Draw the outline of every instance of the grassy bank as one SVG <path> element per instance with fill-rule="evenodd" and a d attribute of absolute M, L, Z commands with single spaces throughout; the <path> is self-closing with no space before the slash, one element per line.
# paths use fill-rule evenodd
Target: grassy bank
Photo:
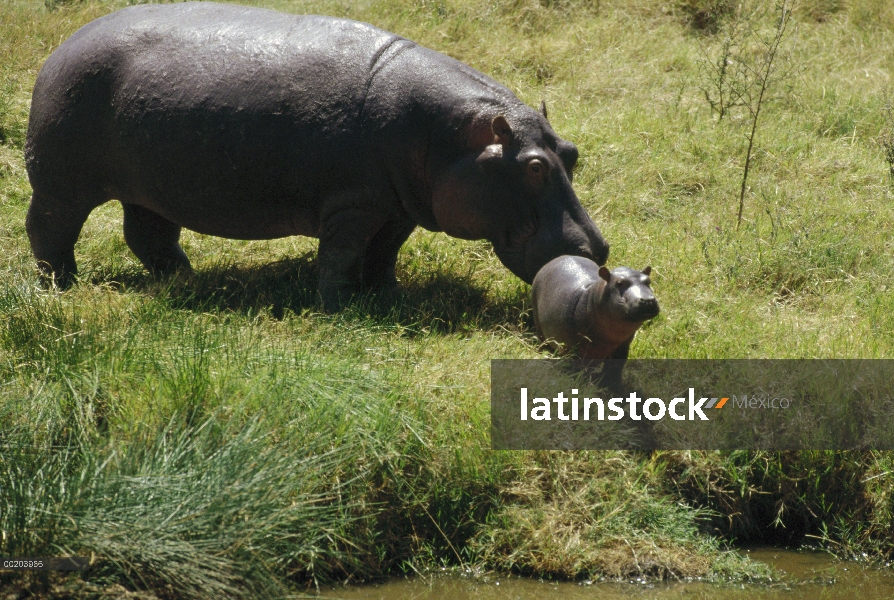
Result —
<path fill-rule="evenodd" d="M 8 2 L 0 10 L 0 276 L 0 556 L 92 555 L 91 570 L 62 580 L 0 575 L 0 582 L 51 595 L 58 584 L 85 597 L 120 585 L 160 597 L 277 597 L 319 580 L 360 581 L 442 565 L 489 568 L 558 577 L 708 577 L 746 581 L 768 576 L 764 568 L 723 550 L 726 541 L 821 545 L 846 557 L 868 557 L 883 563 L 894 554 L 894 467 L 891 453 L 490 452 L 489 447 L 489 359 L 545 357 L 534 335 L 527 287 L 502 267 L 487 245 L 417 230 L 398 256 L 399 293 L 359 298 L 339 315 L 323 315 L 316 300 L 316 241 L 303 238 L 258 242 L 223 240 L 186 232 L 182 243 L 197 272 L 193 279 L 156 282 L 144 271 L 122 241 L 120 207 L 110 202 L 90 216 L 76 248 L 83 282 L 65 294 L 41 290 L 23 226 L 30 194 L 22 154 L 31 86 L 43 61 L 73 30 L 125 2 Z M 704 98 L 703 56 L 715 57 L 736 12 L 701 10 L 724 2 L 474 0 L 351 2 L 272 2 L 263 6 L 362 19 L 456 57 L 502 81 L 533 107 L 544 97 L 555 129 L 581 149 L 575 189 L 613 247 L 609 265 L 650 266 L 663 313 L 641 330 L 630 355 L 640 358 L 886 358 L 894 356 L 894 192 L 878 136 L 886 131 L 884 104 L 894 58 L 894 10 L 881 0 L 809 1 L 798 3 L 788 45 L 793 73 L 772 90 L 759 122 L 742 226 L 735 225 L 749 117 L 741 108 L 719 121 Z M 773 30 L 771 17 L 754 27 Z"/>

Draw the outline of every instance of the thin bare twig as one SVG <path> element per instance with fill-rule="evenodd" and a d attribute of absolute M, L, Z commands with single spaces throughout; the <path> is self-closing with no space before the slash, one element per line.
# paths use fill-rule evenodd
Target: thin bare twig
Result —
<path fill-rule="evenodd" d="M 784 38 L 785 32 L 790 21 L 791 11 L 791 4 L 790 0 L 785 0 L 782 5 L 780 17 L 776 32 L 762 56 L 762 61 L 755 73 L 758 92 L 755 103 L 747 102 L 746 104 L 752 116 L 752 124 L 748 139 L 748 144 L 745 163 L 740 191 L 736 230 L 738 230 L 741 224 L 744 205 L 744 197 L 747 186 L 747 180 L 750 168 L 753 146 L 757 130 L 757 126 L 760 113 L 766 93 L 772 80 L 772 76 L 780 44 Z"/>

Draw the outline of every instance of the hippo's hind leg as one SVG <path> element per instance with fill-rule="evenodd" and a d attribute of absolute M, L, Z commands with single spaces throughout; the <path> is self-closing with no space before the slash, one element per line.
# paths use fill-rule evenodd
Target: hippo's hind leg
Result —
<path fill-rule="evenodd" d="M 122 203 L 124 214 L 124 234 L 126 243 L 143 265 L 154 275 L 167 275 L 177 271 L 192 272 L 190 262 L 179 244 L 181 227 L 147 208 L 134 204 Z"/>
<path fill-rule="evenodd" d="M 397 281 L 395 273 L 395 266 L 399 250 L 415 228 L 417 224 L 406 216 L 400 216 L 386 222 L 375 235 L 370 242 L 366 251 L 363 268 L 363 283 L 365 287 L 382 289 L 393 288 L 397 286 Z"/>
<path fill-rule="evenodd" d="M 48 195 L 34 191 L 26 218 L 26 229 L 35 259 L 48 284 L 54 284 L 63 290 L 72 284 L 77 274 L 77 267 L 74 255 L 74 247 L 84 223 L 92 209 L 101 204 L 103 200 L 87 205 L 77 201 L 60 201 Z"/>

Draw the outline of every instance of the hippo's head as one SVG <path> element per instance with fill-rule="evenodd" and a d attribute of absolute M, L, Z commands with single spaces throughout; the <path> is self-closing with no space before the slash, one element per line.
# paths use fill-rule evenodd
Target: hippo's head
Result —
<path fill-rule="evenodd" d="M 562 255 L 583 256 L 603 265 L 608 258 L 609 246 L 580 203 L 571 185 L 572 173 L 579 154 L 574 144 L 559 138 L 547 122 L 545 108 L 542 104 L 540 113 L 526 107 L 510 118 L 501 115 L 478 122 L 477 132 L 470 136 L 479 140 L 472 150 L 455 161 L 433 180 L 433 213 L 440 229 L 449 235 L 465 239 L 489 239 L 502 263 L 513 273 L 530 284 L 539 269 L 552 259 Z"/>
<path fill-rule="evenodd" d="M 607 311 L 612 320 L 641 323 L 657 316 L 660 310 L 657 299 L 650 286 L 651 267 L 647 266 L 641 272 L 625 267 L 618 267 L 610 271 L 604 266 L 599 268 L 599 275 L 606 283 L 599 302 L 603 311 Z"/>

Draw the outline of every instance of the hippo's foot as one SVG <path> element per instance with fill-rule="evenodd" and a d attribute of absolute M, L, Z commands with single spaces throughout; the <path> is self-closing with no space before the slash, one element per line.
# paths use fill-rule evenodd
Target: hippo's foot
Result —
<path fill-rule="evenodd" d="M 368 276 L 365 274 L 363 279 L 364 289 L 387 292 L 396 291 L 399 285 L 395 272 L 393 264 L 390 269 L 385 270 L 384 272 L 378 273 L 374 276 Z"/>
<path fill-rule="evenodd" d="M 46 195 L 33 193 L 26 219 L 26 229 L 33 252 L 40 270 L 42 283 L 46 286 L 67 289 L 76 281 L 77 267 L 74 255 L 74 246 L 83 225 L 93 206 L 85 208 L 76 201 L 59 201 Z"/>
<path fill-rule="evenodd" d="M 51 267 L 44 261 L 39 261 L 38 265 L 40 272 L 40 285 L 44 288 L 49 290 L 54 289 L 60 291 L 64 291 L 70 289 L 79 279 L 76 272 L 65 270 L 58 273 L 53 271 Z"/>
<path fill-rule="evenodd" d="M 323 278 L 321 273 L 321 278 L 318 292 L 321 300 L 324 311 L 332 313 L 340 310 L 347 305 L 358 291 L 357 287 L 346 282 L 342 281 L 328 281 Z"/>
<path fill-rule="evenodd" d="M 155 276 L 165 276 L 180 272 L 188 274 L 193 272 L 189 261 L 179 244 L 181 227 L 147 208 L 133 204 L 122 203 L 124 214 L 124 234 L 126 243 L 143 265 Z"/>

